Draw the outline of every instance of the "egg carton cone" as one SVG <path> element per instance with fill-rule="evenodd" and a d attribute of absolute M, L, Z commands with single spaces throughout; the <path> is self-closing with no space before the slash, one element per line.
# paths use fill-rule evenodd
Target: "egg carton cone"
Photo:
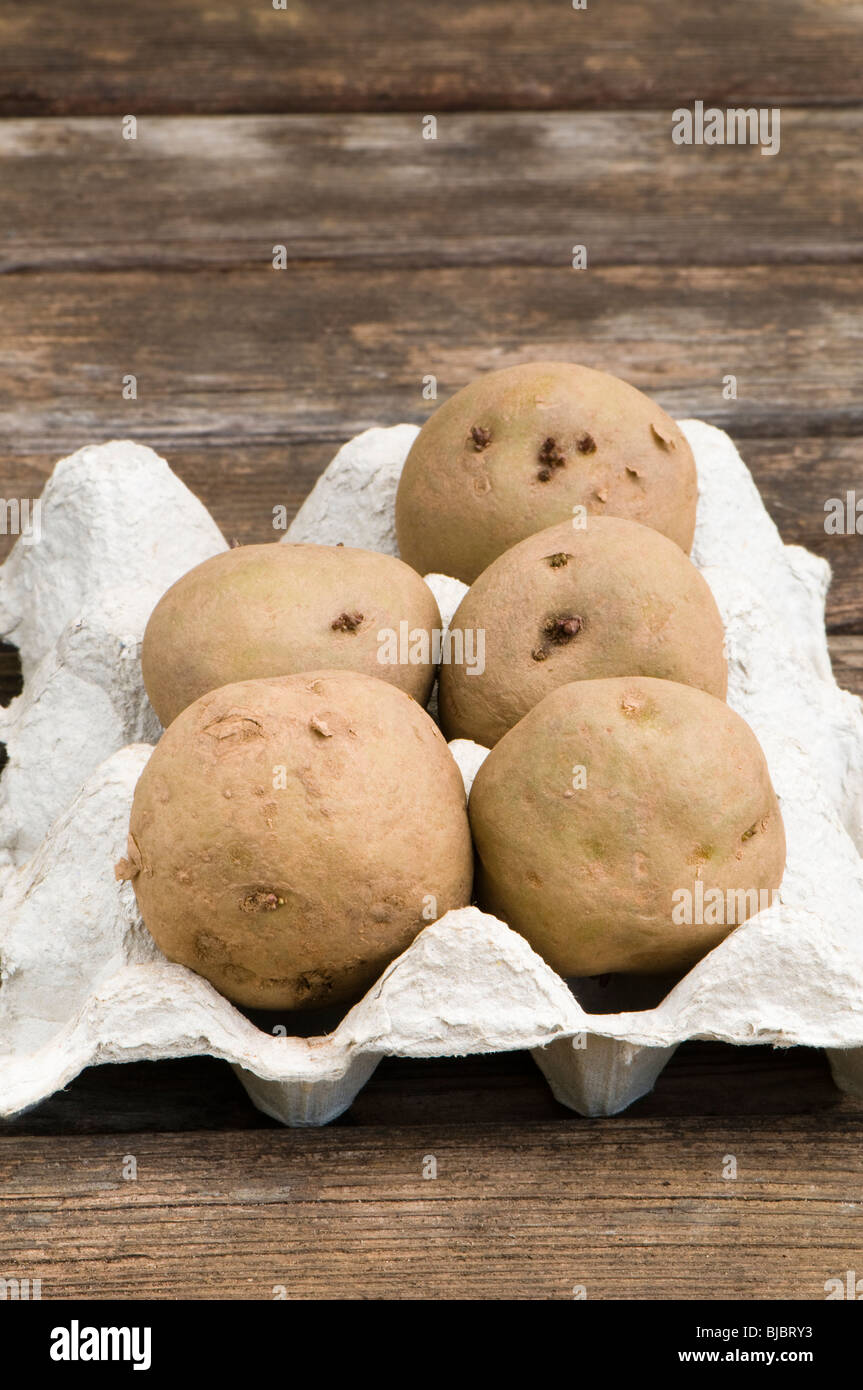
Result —
<path fill-rule="evenodd" d="M 426 1058 L 529 1049 L 560 1102 L 586 1116 L 618 1113 L 648 1091 L 680 1042 L 693 1038 L 826 1049 L 837 1085 L 863 1097 L 863 705 L 833 680 L 823 623 L 829 566 L 800 547 L 784 546 L 729 436 L 699 421 L 683 421 L 699 472 L 699 501 L 693 559 L 713 590 L 727 630 L 730 704 L 752 725 L 765 751 L 786 827 L 789 857 L 778 902 L 742 924 L 677 983 L 645 978 L 564 981 L 507 924 L 471 906 L 451 912 L 427 927 L 332 1030 L 317 1036 L 290 1036 L 289 1020 L 266 1033 L 201 978 L 164 958 L 141 921 L 132 886 L 114 879 L 114 864 L 123 856 L 134 786 L 161 732 L 141 684 L 140 649 L 146 619 L 161 594 L 187 569 L 227 547 L 207 511 L 153 451 L 126 441 L 85 448 L 58 463 L 43 492 L 39 535 L 21 536 L 0 572 L 0 635 L 20 648 L 24 691 L 0 716 L 0 736 L 10 755 L 0 781 L 0 1115 L 17 1114 L 65 1086 L 87 1065 L 207 1054 L 231 1063 L 256 1107 L 288 1125 L 322 1125 L 348 1108 L 383 1056 Z M 284 540 L 360 546 L 396 555 L 393 499 L 416 427 L 400 425 L 369 430 L 347 443 L 320 477 Z M 468 791 L 487 750 L 458 739 L 450 745 Z M 447 622 L 466 589 L 455 578 L 426 576 Z"/>

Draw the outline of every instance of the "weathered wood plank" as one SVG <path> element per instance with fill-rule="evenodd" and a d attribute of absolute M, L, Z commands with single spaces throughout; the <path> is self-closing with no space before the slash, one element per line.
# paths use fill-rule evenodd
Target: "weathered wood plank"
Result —
<path fill-rule="evenodd" d="M 309 266 L 281 273 L 263 256 L 260 267 L 220 273 L 131 271 L 93 275 L 77 272 L 0 277 L 0 403 L 4 454 L 59 452 L 87 441 L 127 435 L 168 448 L 216 444 L 228 454 L 233 447 L 343 439 L 375 422 L 425 418 L 434 404 L 423 399 L 423 378 L 433 373 L 441 399 L 484 370 L 532 358 L 570 358 L 615 372 L 651 393 L 678 418 L 697 414 L 743 438 L 754 435 L 794 438 L 818 434 L 850 435 L 863 430 L 859 382 L 863 266 L 686 267 L 630 266 L 589 269 L 496 266 L 419 270 Z M 123 377 L 137 376 L 137 400 L 123 399 Z M 737 400 L 723 399 L 725 375 L 737 377 Z"/>
<path fill-rule="evenodd" d="M 825 1281 L 860 1265 L 861 1207 L 855 1197 L 863 1172 L 860 1117 L 804 1117 L 770 1121 L 751 1119 L 606 1120 L 527 1126 L 337 1128 L 316 1132 L 268 1130 L 224 1134 L 105 1136 L 0 1139 L 0 1265 L 6 1274 L 42 1278 L 42 1297 L 150 1297 L 271 1299 L 280 1284 L 291 1298 L 472 1298 L 570 1299 L 579 1284 L 590 1298 L 823 1298 Z M 127 1154 L 137 1161 L 137 1180 L 122 1177 Z M 737 1159 L 737 1179 L 726 1179 L 728 1154 Z M 422 1178 L 430 1156 L 436 1161 L 436 1178 Z"/>
<path fill-rule="evenodd" d="M 449 0 L 430 6 L 418 0 L 329 1 L 325 6 L 285 0 L 281 11 L 265 0 L 151 0 L 145 5 L 118 6 L 111 0 L 89 0 L 85 6 L 58 6 L 51 0 L 7 6 L 0 20 L 0 43 L 4 56 L 0 81 L 0 114 L 289 111 L 304 110 L 424 110 L 638 106 L 674 107 L 698 99 L 731 103 L 858 102 L 863 19 L 859 5 L 787 0 L 779 12 L 771 0 L 700 0 L 661 9 L 632 0 L 574 10 L 567 0 L 534 0 L 529 4 L 480 0 L 468 6 Z"/>
<path fill-rule="evenodd" d="M 58 269 L 261 265 L 282 244 L 290 262 L 323 261 L 416 266 L 505 263 L 559 266 L 568 264 L 573 243 L 586 245 L 592 266 L 626 263 L 731 264 L 851 259 L 863 250 L 863 109 L 785 112 L 780 156 L 766 159 L 752 146 L 682 148 L 672 144 L 670 113 L 555 113 L 454 115 L 440 122 L 437 141 L 424 141 L 419 116 L 322 116 L 143 119 L 135 141 L 122 139 L 120 119 L 13 120 L 0 124 L 0 271 L 53 267 Z"/>
<path fill-rule="evenodd" d="M 863 698 L 863 637 L 856 635 L 840 635 L 829 639 L 832 666 L 837 682 L 844 688 Z"/>
<path fill-rule="evenodd" d="M 853 493 L 863 502 L 863 471 L 861 467 L 862 440 L 827 437 L 814 438 L 774 439 L 747 439 L 741 442 L 741 452 L 752 472 L 767 507 L 786 543 L 801 544 L 830 562 L 833 577 L 827 600 L 827 628 L 834 633 L 863 633 L 863 533 L 832 535 L 825 532 L 825 504 L 833 498 L 847 502 L 847 493 Z M 846 660 L 839 682 L 862 694 L 861 674 L 850 668 Z"/>

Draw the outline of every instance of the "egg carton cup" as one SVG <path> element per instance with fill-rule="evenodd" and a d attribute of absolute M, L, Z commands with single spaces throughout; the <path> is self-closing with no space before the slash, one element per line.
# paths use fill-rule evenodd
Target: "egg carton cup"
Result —
<path fill-rule="evenodd" d="M 784 546 L 731 439 L 703 422 L 683 421 L 699 472 L 699 500 L 693 558 L 714 593 L 726 627 L 730 704 L 753 726 L 767 757 L 787 832 L 788 861 L 779 901 L 744 923 L 668 991 L 651 980 L 563 981 L 507 924 L 473 907 L 453 911 L 426 928 L 331 1033 L 309 1038 L 263 1032 L 199 976 L 166 960 L 142 924 L 131 884 L 116 882 L 112 866 L 123 856 L 134 785 L 161 732 L 140 681 L 140 653 L 144 624 L 160 594 L 190 567 L 227 547 L 206 510 L 153 451 L 125 441 L 86 448 L 59 463 L 44 489 L 39 542 L 20 537 L 0 573 L 0 633 L 21 648 L 24 690 L 0 716 L 0 736 L 10 755 L 0 781 L 0 1115 L 16 1114 L 63 1087 L 88 1065 L 208 1054 L 231 1062 L 256 1107 L 288 1125 L 322 1125 L 348 1108 L 383 1056 L 426 1058 L 529 1049 L 560 1102 L 585 1115 L 616 1114 L 650 1089 L 678 1044 L 690 1038 L 825 1048 L 838 1086 L 863 1097 L 863 705 L 833 680 L 823 623 L 829 566 L 800 547 Z M 318 481 L 284 539 L 361 546 L 395 555 L 394 497 L 415 426 L 367 430 L 344 446 Z M 459 739 L 450 745 L 468 789 L 487 750 Z M 466 588 L 447 576 L 427 576 L 447 622 Z"/>

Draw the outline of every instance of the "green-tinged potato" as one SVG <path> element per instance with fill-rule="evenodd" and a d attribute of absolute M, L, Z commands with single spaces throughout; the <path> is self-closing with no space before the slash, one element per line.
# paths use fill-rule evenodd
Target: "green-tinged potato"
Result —
<path fill-rule="evenodd" d="M 582 530 L 566 522 L 526 538 L 496 559 L 473 584 L 456 611 L 440 676 L 439 705 L 442 724 L 448 738 L 468 738 L 490 747 L 553 689 L 572 681 L 619 675 L 646 675 L 697 686 L 722 699 L 727 690 L 723 624 L 709 585 L 679 547 L 655 530 L 619 517 L 590 517 Z M 462 653 L 482 654 L 482 660 L 464 661 Z"/>
<path fill-rule="evenodd" d="M 118 877 L 131 879 L 145 924 L 166 956 L 205 977 L 223 994 L 243 1006 L 296 1009 L 355 1001 L 428 922 L 470 901 L 473 862 L 463 782 L 442 735 L 420 705 L 394 686 L 357 672 L 327 671 L 231 684 L 202 696 L 178 715 L 161 739 L 137 783 L 131 815 L 127 858 L 117 866 Z"/>
<path fill-rule="evenodd" d="M 203 693 L 232 682 L 325 669 L 356 670 L 395 684 L 425 706 L 435 677 L 432 634 L 441 621 L 434 595 L 413 569 L 394 557 L 354 548 L 270 543 L 244 546 L 220 554 L 191 569 L 165 593 L 153 611 L 145 631 L 142 654 L 143 677 L 151 703 L 164 727 Z M 383 660 L 396 651 L 395 634 L 416 635 L 412 645 L 402 640 L 402 654 L 414 650 L 412 659 Z"/>
<path fill-rule="evenodd" d="M 785 861 L 785 832 L 764 755 L 749 725 L 723 702 L 691 686 L 642 676 L 573 682 L 552 692 L 500 740 L 481 766 L 470 793 L 469 814 L 476 849 L 479 903 L 513 927 L 565 978 L 611 972 L 656 973 L 687 970 L 743 920 L 769 904 L 782 879 Z"/>
<path fill-rule="evenodd" d="M 570 363 L 529 363 L 489 373 L 468 385 L 437 409 L 422 428 L 406 460 L 396 499 L 396 526 L 400 554 L 420 573 L 440 572 L 470 583 L 501 553 L 530 534 L 571 518 L 578 507 L 590 514 L 624 516 L 661 531 L 688 553 L 693 539 L 697 493 L 696 469 L 690 447 L 676 423 L 648 397 L 615 376 Z"/>

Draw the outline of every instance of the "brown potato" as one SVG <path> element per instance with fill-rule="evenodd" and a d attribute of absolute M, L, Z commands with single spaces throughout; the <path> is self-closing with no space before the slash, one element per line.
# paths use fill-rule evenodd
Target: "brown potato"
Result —
<path fill-rule="evenodd" d="M 574 682 L 552 692 L 500 740 L 479 769 L 470 795 L 469 812 L 476 852 L 479 903 L 514 928 L 565 978 L 612 972 L 655 973 L 686 970 L 721 941 L 735 925 L 767 904 L 781 883 L 785 861 L 785 831 L 764 755 L 750 726 L 723 702 L 690 686 L 652 678 L 628 677 Z"/>
<path fill-rule="evenodd" d="M 499 555 L 526 536 L 573 517 L 576 506 L 590 514 L 624 516 L 659 530 L 689 553 L 694 533 L 697 485 L 694 460 L 685 436 L 667 414 L 639 391 L 612 375 L 569 363 L 529 363 L 489 373 L 457 392 L 427 420 L 408 455 L 397 492 L 396 523 L 399 552 L 420 574 L 439 572 L 471 583 Z"/>
<path fill-rule="evenodd" d="M 470 901 L 473 862 L 462 777 L 437 727 L 415 701 L 394 686 L 359 673 L 328 671 L 232 684 L 207 694 L 182 711 L 165 732 L 137 783 L 130 820 L 128 859 L 117 866 L 118 877 L 131 878 L 145 924 L 167 957 L 201 974 L 227 997 L 245 1006 L 294 1009 L 355 1001 L 427 923 Z"/>
<path fill-rule="evenodd" d="M 145 631 L 142 654 L 143 677 L 151 703 L 164 727 L 200 695 L 231 682 L 324 669 L 352 669 L 394 684 L 425 705 L 435 677 L 430 635 L 442 622 L 434 596 L 415 571 L 395 557 L 354 548 L 270 543 L 244 546 L 220 554 L 196 566 L 174 584 L 156 605 Z M 383 663 L 382 631 L 398 632 L 404 622 L 408 632 L 429 634 L 428 659 Z"/>
<path fill-rule="evenodd" d="M 484 670 L 463 661 L 445 663 L 440 669 L 439 706 L 442 725 L 448 738 L 468 738 L 489 747 L 553 689 L 570 681 L 620 675 L 647 675 L 697 686 L 724 700 L 727 686 L 723 623 L 708 584 L 679 547 L 655 530 L 618 517 L 590 517 L 582 530 L 567 522 L 530 536 L 505 552 L 485 570 L 462 600 L 451 625 L 453 633 L 484 634 Z"/>

